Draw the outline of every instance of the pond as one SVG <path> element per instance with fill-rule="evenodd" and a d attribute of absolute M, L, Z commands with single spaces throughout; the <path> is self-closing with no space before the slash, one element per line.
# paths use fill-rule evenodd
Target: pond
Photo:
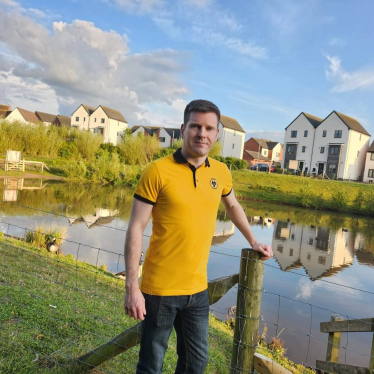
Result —
<path fill-rule="evenodd" d="M 338 313 L 345 319 L 374 317 L 374 223 L 372 219 L 341 215 L 329 212 L 313 211 L 286 206 L 248 201 L 240 201 L 255 235 L 259 241 L 272 245 L 275 257 L 265 263 L 264 290 L 262 296 L 260 334 L 266 324 L 268 341 L 275 336 L 285 341 L 287 356 L 296 361 L 316 366 L 316 359 L 325 360 L 327 334 L 320 332 L 320 322 L 330 321 L 331 315 Z M 132 191 L 115 187 L 53 181 L 9 178 L 0 180 L 0 230 L 14 236 L 23 237 L 26 229 L 33 229 L 41 225 L 49 226 L 53 224 L 67 228 L 67 239 L 62 246 L 62 252 L 99 266 L 105 265 L 109 271 L 116 273 L 124 270 L 123 248 L 132 202 Z M 248 244 L 242 235 L 227 218 L 224 209 L 220 206 L 208 267 L 209 280 L 238 273 L 242 248 L 247 248 Z M 341 349 L 339 362 L 368 367 L 373 333 L 342 333 L 342 344 L 349 349 Z M 219 318 L 225 321 L 229 308 L 236 305 L 237 287 L 233 287 L 218 303 L 212 305 L 212 311 Z M 151 221 L 146 228 L 143 243 L 143 253 L 147 249 L 151 228 Z"/>

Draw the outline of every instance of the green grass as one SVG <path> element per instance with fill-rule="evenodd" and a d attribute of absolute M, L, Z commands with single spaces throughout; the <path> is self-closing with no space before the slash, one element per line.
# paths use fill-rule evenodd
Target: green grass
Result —
<path fill-rule="evenodd" d="M 74 360 L 135 324 L 135 322 L 124 314 L 123 299 L 125 291 L 124 282 L 106 270 L 74 259 L 72 255 L 54 255 L 19 241 L 2 237 L 0 241 L 0 299 L 0 319 L 1 323 L 0 336 L 0 373 L 73 373 L 77 371 L 72 364 Z M 206 373 L 229 374 L 233 334 L 231 327 L 211 315 L 209 325 L 209 344 L 210 358 Z M 137 360 L 138 346 L 107 362 L 92 372 L 134 373 Z M 176 337 L 173 331 L 165 358 L 164 373 L 174 373 L 177 358 L 176 351 Z M 276 351 L 275 359 L 296 374 L 300 373 L 311 374 L 311 371 L 286 359 L 281 351 Z M 263 341 L 261 345 L 260 353 L 272 357 L 271 346 Z"/>
<path fill-rule="evenodd" d="M 370 185 L 361 183 L 340 181 L 320 180 L 290 175 L 272 174 L 258 172 L 246 170 L 232 172 L 233 178 L 234 189 L 238 197 L 261 200 L 269 202 L 275 202 L 292 205 L 318 209 L 326 209 L 335 211 L 374 216 L 373 204 L 371 203 L 374 191 L 374 187 Z M 360 206 L 356 199 L 359 191 L 363 192 L 365 200 Z"/>

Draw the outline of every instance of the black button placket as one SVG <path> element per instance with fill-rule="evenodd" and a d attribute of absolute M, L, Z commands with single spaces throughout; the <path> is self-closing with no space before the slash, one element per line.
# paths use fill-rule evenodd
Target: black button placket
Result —
<path fill-rule="evenodd" d="M 188 164 L 189 167 L 193 173 L 194 188 L 195 186 L 195 189 L 197 185 L 196 184 L 196 169 L 194 165 Z"/>

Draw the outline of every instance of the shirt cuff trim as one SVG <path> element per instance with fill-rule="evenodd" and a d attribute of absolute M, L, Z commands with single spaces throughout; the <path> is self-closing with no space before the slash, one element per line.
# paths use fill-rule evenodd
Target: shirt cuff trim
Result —
<path fill-rule="evenodd" d="M 230 192 L 224 195 L 221 196 L 224 197 L 225 197 L 231 194 L 232 190 L 232 189 L 229 191 Z"/>
<path fill-rule="evenodd" d="M 138 199 L 138 200 L 151 205 L 155 205 L 156 203 L 141 196 L 137 194 L 134 194 L 134 198 Z"/>

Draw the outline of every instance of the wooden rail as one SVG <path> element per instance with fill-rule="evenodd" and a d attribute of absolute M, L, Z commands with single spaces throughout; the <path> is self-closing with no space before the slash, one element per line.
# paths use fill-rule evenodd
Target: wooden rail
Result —
<path fill-rule="evenodd" d="M 24 159 L 19 162 L 8 162 L 4 159 L 0 159 L 0 165 L 3 165 L 5 171 L 20 171 L 25 172 L 25 166 L 29 165 L 32 166 L 40 166 L 43 173 L 45 167 L 49 172 L 50 170 L 48 167 L 44 162 L 27 160 Z"/>
<path fill-rule="evenodd" d="M 331 322 L 320 322 L 320 331 L 329 334 L 326 357 L 326 361 L 318 360 L 316 362 L 316 367 L 321 370 L 331 373 L 340 374 L 371 374 L 374 370 L 374 318 L 369 318 L 350 320 L 345 320 L 339 315 L 331 315 Z M 362 367 L 343 364 L 338 363 L 340 347 L 341 333 L 344 332 L 350 333 L 355 332 L 373 332 L 373 337 L 369 367 Z"/>

